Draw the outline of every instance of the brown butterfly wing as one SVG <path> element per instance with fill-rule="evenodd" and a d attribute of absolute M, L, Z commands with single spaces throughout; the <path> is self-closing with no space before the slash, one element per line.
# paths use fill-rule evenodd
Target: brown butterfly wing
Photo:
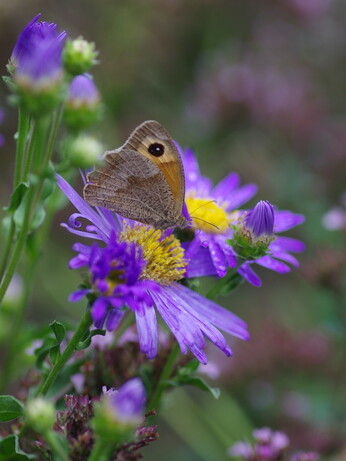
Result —
<path fill-rule="evenodd" d="M 107 152 L 104 158 L 104 164 L 88 175 L 88 182 L 84 188 L 84 197 L 89 204 L 96 206 L 102 206 L 127 218 L 164 229 L 173 226 L 175 222 L 174 213 L 174 200 L 171 192 L 158 167 L 149 159 L 138 152 L 128 149 L 122 149 L 114 151 Z"/>
<path fill-rule="evenodd" d="M 163 175 L 171 191 L 174 202 L 174 214 L 178 220 L 181 215 L 185 193 L 185 182 L 183 166 L 179 153 L 171 136 L 161 124 L 156 121 L 150 120 L 143 123 L 136 128 L 122 147 L 124 149 L 131 149 L 138 152 L 147 158 L 159 168 Z M 157 144 L 162 144 L 163 148 L 163 154 L 158 156 L 150 153 L 150 147 Z"/>

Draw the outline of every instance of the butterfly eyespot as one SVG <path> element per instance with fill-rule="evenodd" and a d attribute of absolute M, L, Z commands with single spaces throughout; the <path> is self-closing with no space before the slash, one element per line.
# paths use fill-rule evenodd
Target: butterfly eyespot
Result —
<path fill-rule="evenodd" d="M 148 148 L 148 152 L 152 155 L 156 157 L 159 157 L 163 155 L 165 150 L 164 145 L 159 143 L 152 143 Z"/>

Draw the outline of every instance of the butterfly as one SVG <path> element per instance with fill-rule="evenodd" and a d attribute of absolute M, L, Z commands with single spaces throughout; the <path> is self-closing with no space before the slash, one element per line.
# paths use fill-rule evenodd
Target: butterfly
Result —
<path fill-rule="evenodd" d="M 87 176 L 87 183 L 84 188 L 83 193 L 85 199 L 90 205 L 101 206 L 122 216 L 154 227 L 163 230 L 174 227 L 184 228 L 188 225 L 188 221 L 182 214 L 185 195 L 185 180 L 182 160 L 173 139 L 163 126 L 156 121 L 150 120 L 144 122 L 137 127 L 121 147 L 112 151 L 108 151 L 104 154 L 103 163 Z"/>

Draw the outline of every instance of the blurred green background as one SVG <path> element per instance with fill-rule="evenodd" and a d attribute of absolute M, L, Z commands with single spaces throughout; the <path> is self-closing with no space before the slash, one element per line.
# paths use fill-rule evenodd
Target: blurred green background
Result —
<path fill-rule="evenodd" d="M 249 436 L 252 427 L 269 426 L 288 433 L 294 447 L 307 450 L 320 450 L 327 459 L 345 459 L 346 398 L 345 369 L 346 347 L 345 256 L 345 231 L 328 231 L 321 225 L 324 213 L 337 205 L 346 187 L 346 2 L 342 0 L 134 0 L 29 0 L 0 0 L 0 59 L 3 72 L 19 32 L 36 13 L 43 12 L 43 20 L 57 23 L 72 39 L 81 36 L 96 43 L 100 62 L 93 73 L 105 105 L 105 118 L 94 130 L 108 149 L 118 147 L 136 125 L 147 119 L 159 120 L 180 144 L 195 149 L 203 172 L 218 182 L 228 171 L 237 171 L 244 182 L 256 182 L 259 187 L 258 199 L 267 199 L 280 208 L 306 214 L 306 223 L 289 235 L 305 240 L 308 249 L 299 257 L 302 268 L 284 276 L 258 269 L 263 281 L 262 289 L 243 284 L 229 298 L 219 300 L 249 322 L 252 339 L 248 344 L 234 342 L 235 358 L 226 359 L 210 351 L 218 377 L 208 381 L 222 388 L 222 397 L 217 401 L 199 391 L 178 390 L 169 396 L 159 430 L 161 439 L 145 450 L 145 460 L 224 460 L 227 444 Z M 68 207 L 57 218 L 47 247 L 44 251 L 27 321 L 44 325 L 55 318 L 72 322 L 79 319 L 84 305 L 69 305 L 67 297 L 80 281 L 79 275 L 67 269 L 75 239 L 59 226 L 72 210 Z M 0 151 L 2 179 L 0 183 L 1 203 L 5 205 L 10 194 L 14 151 L 13 135 L 16 128 L 16 111 L 8 104 L 6 89 L 3 84 L 0 88 L 0 104 L 6 112 L 0 131 L 7 139 Z"/>

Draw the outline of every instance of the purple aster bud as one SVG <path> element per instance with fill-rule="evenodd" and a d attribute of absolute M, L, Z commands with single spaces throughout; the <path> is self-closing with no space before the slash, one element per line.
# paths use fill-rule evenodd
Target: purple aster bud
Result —
<path fill-rule="evenodd" d="M 97 63 L 96 58 L 98 53 L 95 49 L 95 44 L 87 41 L 80 37 L 74 40 L 68 40 L 64 49 L 63 58 L 64 66 L 67 72 L 73 75 L 79 75 L 89 71 L 91 66 Z"/>
<path fill-rule="evenodd" d="M 73 79 L 69 87 L 67 101 L 66 99 L 64 114 L 64 119 L 66 124 L 69 128 L 78 130 L 86 128 L 97 120 L 100 115 L 100 95 L 91 77 L 87 75 L 79 75 Z"/>
<path fill-rule="evenodd" d="M 255 237 L 259 237 L 263 235 L 270 235 L 273 233 L 274 223 L 274 207 L 267 201 L 260 201 L 253 209 L 247 212 L 244 221 L 245 226 L 253 233 Z"/>
<path fill-rule="evenodd" d="M 58 33 L 56 24 L 37 21 L 41 15 L 37 15 L 23 30 L 18 39 L 11 56 L 9 70 L 13 75 L 17 90 L 23 101 L 31 112 L 43 111 L 54 107 L 57 103 L 63 76 L 62 63 L 62 51 L 66 36 L 65 32 Z"/>
<path fill-rule="evenodd" d="M 274 225 L 274 207 L 267 201 L 259 201 L 256 206 L 239 217 L 238 222 L 233 226 L 234 232 L 233 237 L 229 242 L 233 247 L 240 258 L 241 256 L 245 260 L 254 260 L 266 255 L 269 244 L 276 238 L 273 233 Z"/>
<path fill-rule="evenodd" d="M 103 395 L 100 400 L 100 402 L 95 405 L 93 423 L 93 427 L 96 435 L 101 439 L 112 441 L 121 442 L 128 440 L 133 436 L 135 427 L 143 421 L 146 396 L 142 381 L 138 378 L 134 378 L 127 382 L 118 390 L 111 388 L 108 390 L 103 386 Z"/>

